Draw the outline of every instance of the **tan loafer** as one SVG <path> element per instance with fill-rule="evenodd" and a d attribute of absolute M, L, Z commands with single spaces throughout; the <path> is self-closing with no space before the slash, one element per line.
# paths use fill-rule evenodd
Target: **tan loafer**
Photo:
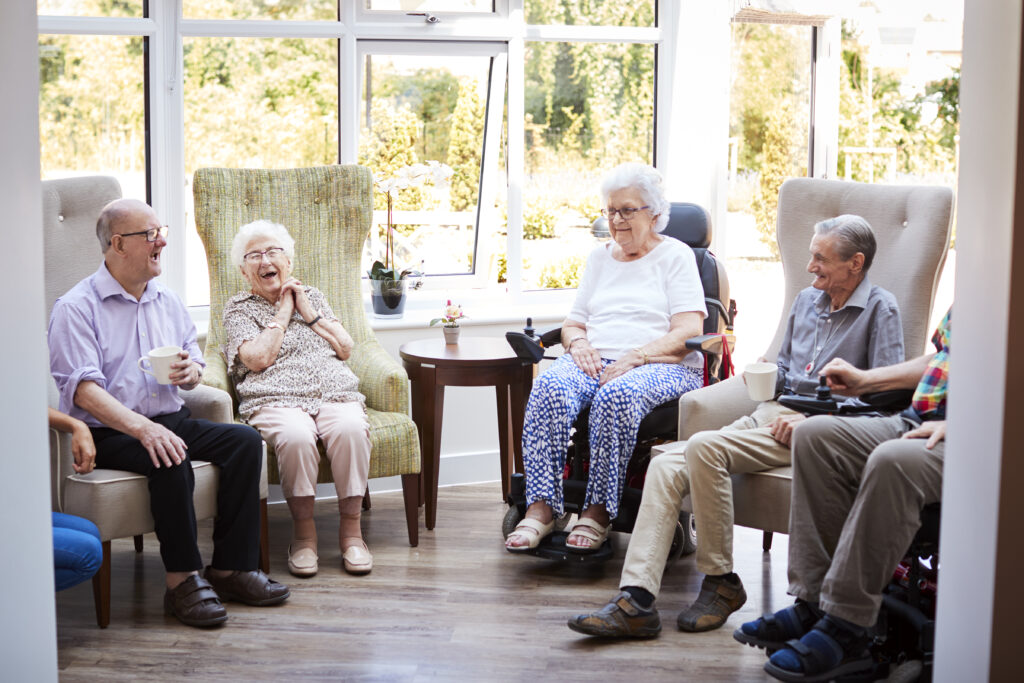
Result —
<path fill-rule="evenodd" d="M 361 545 L 354 545 L 345 550 L 342 557 L 344 570 L 350 574 L 357 575 L 362 575 L 367 574 L 373 569 L 373 558 L 364 541 Z"/>
<path fill-rule="evenodd" d="M 293 552 L 291 546 L 289 546 L 288 553 L 288 568 L 291 574 L 298 577 L 307 577 L 314 576 L 318 571 L 318 556 L 315 550 L 309 547 L 301 547 Z"/>

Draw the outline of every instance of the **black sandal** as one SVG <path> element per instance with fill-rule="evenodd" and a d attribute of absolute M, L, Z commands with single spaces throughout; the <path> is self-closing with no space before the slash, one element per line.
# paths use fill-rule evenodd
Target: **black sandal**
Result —
<path fill-rule="evenodd" d="M 787 642 L 784 648 L 773 654 L 764 667 L 765 672 L 777 679 L 791 683 L 823 683 L 841 676 L 870 671 L 874 663 L 867 646 L 869 639 L 866 633 L 855 633 L 839 624 L 829 616 L 825 616 L 806 634 L 799 640 L 794 639 Z M 799 669 L 781 665 L 798 664 Z"/>

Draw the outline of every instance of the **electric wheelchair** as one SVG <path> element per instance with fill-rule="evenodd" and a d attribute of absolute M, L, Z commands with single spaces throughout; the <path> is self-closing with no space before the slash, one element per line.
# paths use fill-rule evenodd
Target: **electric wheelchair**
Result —
<path fill-rule="evenodd" d="M 712 234 L 708 213 L 700 206 L 690 203 L 672 203 L 669 222 L 662 234 L 682 241 L 693 249 L 704 293 L 708 315 L 704 322 L 703 335 L 687 340 L 686 347 L 704 355 L 704 385 L 727 378 L 732 370 L 730 357 L 734 341 L 732 332 L 736 309 L 735 302 L 729 298 L 729 285 L 723 266 L 708 249 Z M 612 536 L 596 551 L 589 554 L 569 552 L 564 543 L 568 535 L 565 528 L 571 514 L 582 512 L 585 499 L 589 460 L 589 406 L 575 420 L 563 477 L 565 513 L 556 523 L 556 530 L 532 550 L 517 554 L 530 554 L 553 560 L 574 560 L 582 562 L 600 562 L 613 557 L 614 551 Z M 676 440 L 678 425 L 678 398 L 658 406 L 645 417 L 639 426 L 636 447 L 628 465 L 618 515 L 612 522 L 613 531 L 632 532 L 641 498 L 643 484 L 652 446 L 659 443 Z M 525 361 L 536 364 L 546 357 L 545 350 L 560 344 L 561 328 L 554 328 L 537 336 L 529 319 L 523 333 L 507 332 L 506 338 L 518 356 Z M 524 473 L 512 474 L 508 499 L 509 508 L 502 523 L 502 536 L 507 537 L 525 516 L 526 506 Z M 696 550 L 696 533 L 691 514 L 681 510 L 669 556 L 670 561 Z"/>

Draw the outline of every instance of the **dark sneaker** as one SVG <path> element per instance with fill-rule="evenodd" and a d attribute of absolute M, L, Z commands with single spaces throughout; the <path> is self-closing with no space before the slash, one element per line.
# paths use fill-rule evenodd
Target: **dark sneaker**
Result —
<path fill-rule="evenodd" d="M 638 605 L 628 593 L 623 591 L 600 610 L 591 614 L 574 616 L 568 620 L 568 627 L 577 632 L 593 636 L 613 638 L 654 638 L 661 632 L 660 616 L 654 607 L 645 609 Z"/>
<path fill-rule="evenodd" d="M 217 594 L 206 580 L 197 575 L 192 575 L 173 589 L 167 588 L 164 598 L 164 607 L 166 614 L 174 616 L 186 625 L 197 627 L 211 627 L 224 623 L 229 617 Z"/>
<path fill-rule="evenodd" d="M 205 578 L 223 601 L 235 601 L 254 606 L 266 606 L 275 605 L 283 602 L 291 595 L 288 587 L 270 578 L 260 570 L 248 571 L 236 571 L 224 578 L 217 578 L 212 572 L 210 567 L 206 567 Z"/>
<path fill-rule="evenodd" d="M 747 597 L 739 577 L 734 584 L 723 577 L 705 576 L 697 600 L 688 608 L 678 615 L 677 624 L 680 630 L 688 632 L 701 632 L 716 629 L 722 626 L 730 615 L 745 604 Z"/>

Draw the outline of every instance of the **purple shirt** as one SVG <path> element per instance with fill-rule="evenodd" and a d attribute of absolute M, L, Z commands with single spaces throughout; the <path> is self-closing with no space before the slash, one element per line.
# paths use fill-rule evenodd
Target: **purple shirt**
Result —
<path fill-rule="evenodd" d="M 155 378 L 139 369 L 138 359 L 155 347 L 177 345 L 189 352 L 191 358 L 205 367 L 197 341 L 196 329 L 184 305 L 176 295 L 156 280 L 149 281 L 140 301 L 128 294 L 109 272 L 104 262 L 95 273 L 80 282 L 56 301 L 51 314 L 48 332 L 51 371 L 60 393 L 60 410 L 95 427 L 104 426 L 89 413 L 74 405 L 74 396 L 80 381 L 94 381 L 130 410 L 149 417 L 176 412 L 184 405 L 175 385 L 159 385 Z"/>

